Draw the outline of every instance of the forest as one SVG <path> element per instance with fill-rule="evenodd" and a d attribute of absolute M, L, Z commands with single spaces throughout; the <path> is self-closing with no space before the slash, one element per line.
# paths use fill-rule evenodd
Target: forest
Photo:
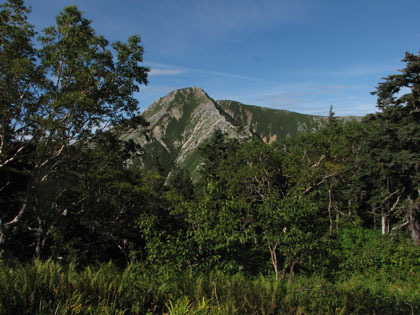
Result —
<path fill-rule="evenodd" d="M 143 65 L 143 48 L 139 35 L 134 35 L 125 42 L 110 42 L 96 33 L 91 24 L 75 6 L 66 7 L 57 15 L 56 24 L 37 34 L 28 22 L 30 11 L 21 0 L 8 0 L 0 5 L 0 293 L 0 314 L 417 314 L 420 309 L 420 56 L 407 52 L 403 60 L 405 68 L 381 80 L 372 93 L 376 95 L 378 112 L 366 116 L 360 121 L 340 122 L 331 110 L 326 127 L 314 133 L 305 133 L 278 143 L 267 144 L 256 140 L 240 142 L 216 130 L 210 141 L 199 149 L 203 159 L 199 181 L 193 182 L 186 170 L 179 169 L 167 180 L 157 155 L 153 168 L 143 169 L 128 163 L 137 154 L 148 154 L 132 141 L 121 141 L 119 135 L 135 125 L 147 130 L 147 123 L 140 114 L 135 94 L 147 83 L 148 68 Z"/>

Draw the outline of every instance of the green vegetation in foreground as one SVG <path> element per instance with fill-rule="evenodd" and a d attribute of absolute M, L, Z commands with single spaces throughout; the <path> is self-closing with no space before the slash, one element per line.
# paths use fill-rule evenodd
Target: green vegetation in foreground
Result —
<path fill-rule="evenodd" d="M 158 275 L 148 273 L 141 264 L 131 264 L 121 270 L 112 263 L 102 264 L 96 267 L 78 268 L 75 264 L 63 265 L 50 260 L 42 261 L 36 260 L 32 263 L 9 266 L 2 262 L 0 272 L 0 314 L 238 314 L 418 314 L 420 310 L 420 272 L 413 275 L 409 282 L 391 278 L 387 272 L 381 270 L 375 274 L 360 274 L 333 282 L 317 276 L 297 276 L 291 284 L 288 280 L 278 280 L 266 276 L 248 277 L 242 273 L 230 275 L 215 271 L 204 274 L 172 273 L 168 270 Z"/>

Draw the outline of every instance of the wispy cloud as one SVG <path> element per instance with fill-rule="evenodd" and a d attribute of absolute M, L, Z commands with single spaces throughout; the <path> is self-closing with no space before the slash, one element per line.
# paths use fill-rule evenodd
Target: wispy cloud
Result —
<path fill-rule="evenodd" d="M 231 73 L 220 71 L 216 71 L 205 69 L 186 67 L 168 64 L 159 63 L 153 62 L 148 62 L 151 69 L 149 73 L 150 76 L 169 75 L 176 75 L 188 73 L 196 73 L 205 74 L 213 76 L 226 77 L 231 78 L 251 81 L 270 82 L 270 81 L 263 79 Z"/>
<path fill-rule="evenodd" d="M 150 94 L 154 96 L 155 96 L 158 94 L 166 94 L 178 88 L 175 86 L 168 86 L 162 85 L 164 86 L 144 86 L 142 90 L 143 95 L 146 94 Z"/>
<path fill-rule="evenodd" d="M 177 75 L 185 73 L 189 71 L 182 69 L 169 69 L 155 68 L 151 68 L 150 73 L 149 71 L 149 76 L 153 76 L 172 75 Z"/>
<path fill-rule="evenodd" d="M 256 99 L 260 101 L 258 103 L 269 104 L 272 106 L 289 106 L 293 105 L 295 106 L 312 100 L 312 98 L 309 93 L 304 92 L 304 93 L 285 92 L 287 93 L 269 95 L 265 95 L 261 96 L 260 97 Z"/>
<path fill-rule="evenodd" d="M 327 90 L 342 90 L 354 88 L 356 88 L 359 86 L 347 85 L 322 85 L 318 86 L 314 86 L 314 88 L 318 89 Z"/>
<path fill-rule="evenodd" d="M 258 81 L 263 80 L 261 79 L 255 78 L 247 76 L 240 75 L 231 73 L 223 72 L 208 70 L 203 69 L 189 68 L 189 71 L 193 72 L 206 74 L 210 75 L 226 77 L 238 79 Z"/>

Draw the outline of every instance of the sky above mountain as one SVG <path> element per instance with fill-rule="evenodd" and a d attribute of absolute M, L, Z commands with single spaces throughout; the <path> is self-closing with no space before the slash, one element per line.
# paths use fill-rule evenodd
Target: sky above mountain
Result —
<path fill-rule="evenodd" d="M 150 67 L 149 84 L 138 95 L 142 109 L 174 89 L 192 86 L 202 87 L 213 99 L 232 99 L 248 104 L 312 114 L 327 115 L 331 104 L 336 115 L 362 115 L 376 111 L 376 98 L 370 94 L 382 78 L 404 67 L 402 60 L 406 51 L 418 54 L 420 46 L 420 0 L 414 0 L 180 0 L 27 0 L 26 4 L 32 7 L 30 22 L 36 26 L 38 31 L 53 24 L 55 16 L 64 6 L 75 4 L 91 22 L 96 31 L 110 40 L 126 40 L 130 35 L 139 34 L 145 48 L 144 65 Z"/>

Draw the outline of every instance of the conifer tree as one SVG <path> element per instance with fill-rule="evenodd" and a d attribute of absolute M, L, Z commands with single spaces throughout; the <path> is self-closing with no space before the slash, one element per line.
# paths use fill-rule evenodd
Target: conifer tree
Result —
<path fill-rule="evenodd" d="M 388 216 L 398 217 L 402 220 L 399 225 L 394 226 L 393 230 L 400 229 L 408 225 L 412 239 L 416 244 L 420 245 L 420 212 L 419 201 L 420 177 L 420 56 L 412 54 L 407 52 L 403 60 L 406 64 L 405 68 L 399 71 L 402 73 L 388 76 L 380 83 L 372 94 L 377 95 L 377 104 L 381 112 L 370 118 L 378 121 L 380 126 L 375 134 L 370 135 L 368 144 L 371 157 L 380 163 L 381 180 L 379 184 L 382 191 L 386 192 L 382 197 L 382 202 L 388 204 L 388 209 L 383 213 Z"/>

